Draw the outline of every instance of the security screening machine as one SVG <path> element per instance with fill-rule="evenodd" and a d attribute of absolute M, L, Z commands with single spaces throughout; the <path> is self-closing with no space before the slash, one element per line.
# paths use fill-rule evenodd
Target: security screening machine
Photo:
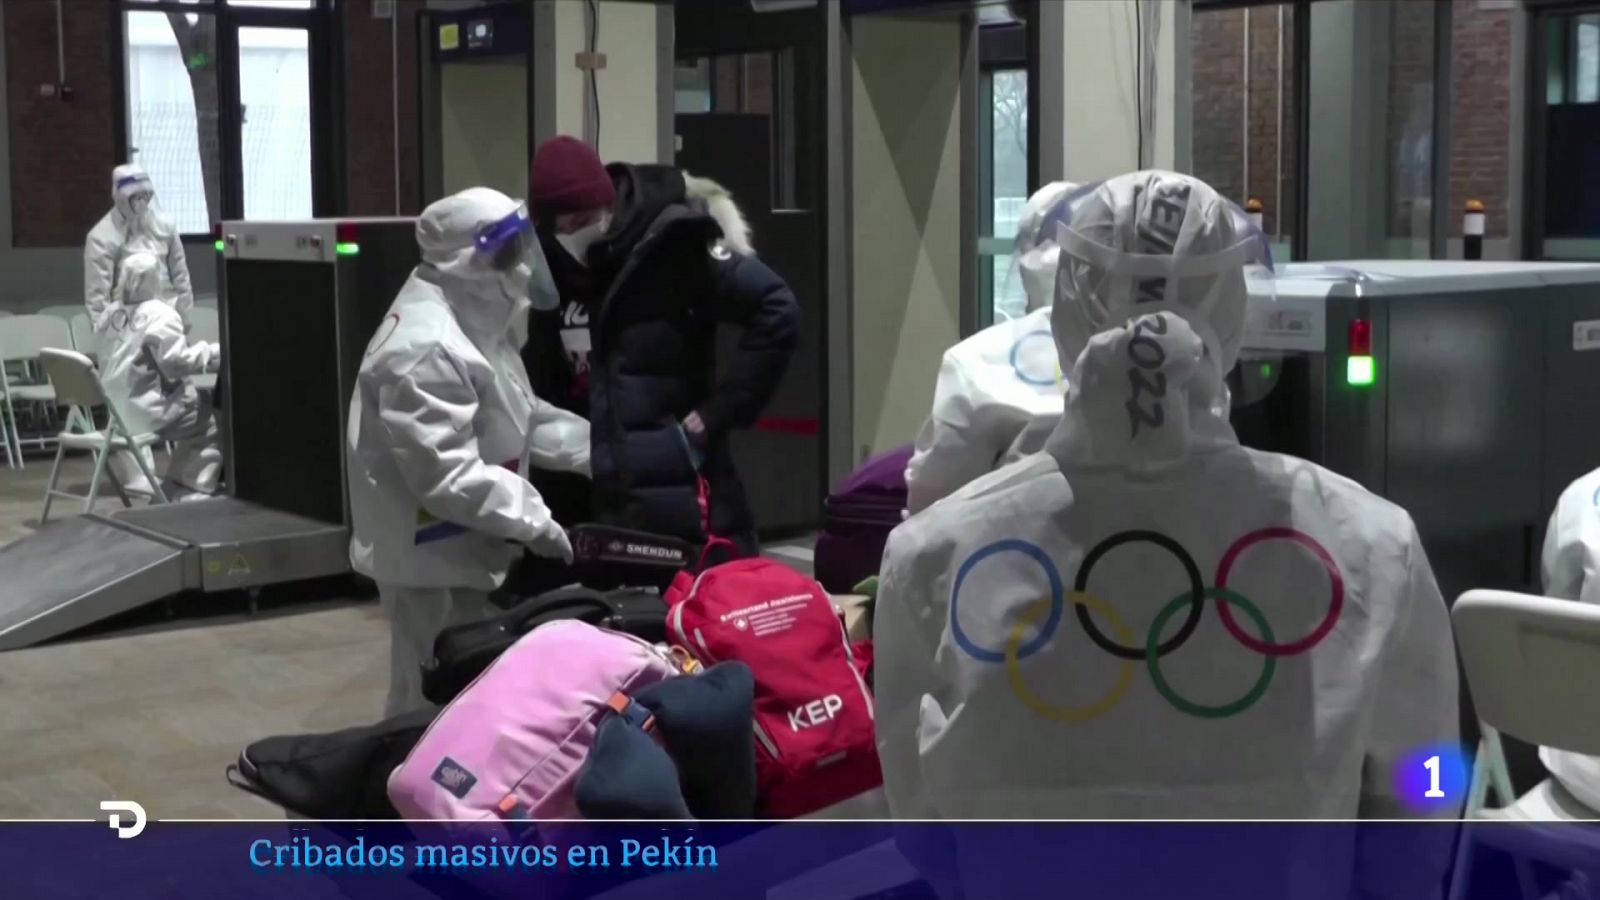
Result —
<path fill-rule="evenodd" d="M 349 511 L 345 485 L 345 419 L 365 347 L 418 258 L 413 219 L 388 218 L 281 222 L 224 222 L 218 227 L 217 247 L 222 263 L 219 296 L 223 369 L 218 382 L 228 495 L 196 502 L 156 505 L 62 520 L 0 550 L 0 651 L 27 647 L 143 605 L 187 591 L 214 593 L 341 575 L 348 572 Z"/>
<path fill-rule="evenodd" d="M 1574 479 L 1600 465 L 1600 420 L 1594 416 L 1594 386 L 1600 383 L 1600 265 L 1396 260 L 1287 265 L 1273 284 L 1253 282 L 1241 362 L 1229 378 L 1235 429 L 1244 444 L 1316 461 L 1404 507 L 1413 516 L 1446 599 L 1476 587 L 1538 592 L 1538 558 L 1548 517 L 1561 491 Z"/>
<path fill-rule="evenodd" d="M 1233 424 L 1243 444 L 1314 460 L 1404 507 L 1414 520 L 1446 603 L 1470 589 L 1491 587 L 1540 594 L 1539 562 L 1545 528 L 1558 496 L 1572 480 L 1600 465 L 1600 420 L 1593 414 L 1600 375 L 1600 265 L 1434 261 L 1370 261 L 1285 266 L 1274 285 L 1252 284 L 1241 363 L 1229 377 Z M 1530 786 L 1543 775 L 1533 747 L 1505 742 L 1515 782 Z M 1462 735 L 1471 747 L 1478 725 L 1462 679 Z"/>

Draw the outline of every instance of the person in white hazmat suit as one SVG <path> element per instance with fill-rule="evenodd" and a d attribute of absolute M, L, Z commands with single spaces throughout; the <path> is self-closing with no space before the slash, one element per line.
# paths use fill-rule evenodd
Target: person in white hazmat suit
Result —
<path fill-rule="evenodd" d="M 501 584 L 521 545 L 547 557 L 573 559 L 569 539 L 525 476 L 529 466 L 589 474 L 588 422 L 535 397 L 519 354 L 526 337 L 531 288 L 554 294 L 525 205 L 488 188 L 472 188 L 429 205 L 418 219 L 417 237 L 422 257 L 365 352 L 348 420 L 349 484 L 353 521 L 351 556 L 354 569 L 375 581 L 391 627 L 391 678 L 386 717 L 425 708 L 419 668 L 441 628 L 488 614 L 488 593 Z"/>
<path fill-rule="evenodd" d="M 102 381 L 107 395 L 134 434 L 152 433 L 173 446 L 163 478 L 166 499 L 202 499 L 216 492 L 223 462 L 218 421 L 209 401 L 193 386 L 192 377 L 218 371 L 222 356 L 217 342 L 191 342 L 186 336 L 183 321 L 162 288 L 162 263 L 156 255 L 138 251 L 122 258 L 118 284 L 96 330 Z M 148 486 L 148 480 L 130 453 L 126 458 L 138 474 L 138 482 Z M 122 483 L 121 473 L 113 471 L 113 477 Z"/>
<path fill-rule="evenodd" d="M 979 476 L 1040 448 L 1060 414 L 1065 383 L 1050 330 L 1050 303 L 1054 288 L 1058 251 L 1052 229 L 1044 228 L 1044 216 L 1074 185 L 1058 181 L 1035 192 L 1025 204 L 1015 244 L 1015 260 L 1027 299 L 1027 313 L 1018 319 L 999 322 L 962 341 L 945 352 L 936 383 L 932 409 L 915 440 L 914 451 L 906 470 L 907 512 L 915 514 Z"/>
<path fill-rule="evenodd" d="M 1600 604 L 1600 468 L 1579 478 L 1563 492 L 1549 522 L 1542 557 L 1543 592 L 1549 597 Z M 1600 758 L 1543 747 L 1539 756 L 1553 778 L 1575 798 L 1591 809 L 1600 810 Z"/>
<path fill-rule="evenodd" d="M 194 302 L 188 269 L 179 231 L 174 222 L 156 208 L 153 183 L 141 165 L 130 163 L 115 167 L 112 173 L 112 208 L 89 231 L 84 246 L 84 302 L 91 326 L 98 335 L 124 260 L 133 253 L 149 253 L 159 261 L 160 294 L 168 298 L 186 325 Z M 150 485 L 130 452 L 117 452 L 111 456 L 107 464 L 115 478 L 132 491 L 151 494 Z M 153 467 L 153 459 L 148 450 L 144 451 L 146 468 Z"/>
<path fill-rule="evenodd" d="M 877 736 L 889 805 L 895 818 L 1358 818 L 1407 815 L 1394 778 L 1396 761 L 1426 744 L 1458 740 L 1457 673 L 1449 618 L 1413 523 L 1407 512 L 1311 462 L 1241 447 L 1226 418 L 1223 378 L 1239 354 L 1245 311 L 1245 265 L 1267 258 L 1241 211 L 1191 176 L 1147 170 L 1075 190 L 1053 212 L 1061 257 L 1051 326 L 1062 360 L 1073 360 L 1063 417 L 1042 451 L 982 477 L 890 533 L 874 626 Z M 1421 897 L 1441 885 L 1452 835 L 1442 830 L 1434 856 L 1409 843 L 1395 866 L 1416 878 Z M 1312 852 L 1338 854 L 1339 871 L 1360 875 L 1353 862 L 1400 849 L 1329 845 L 1320 837 Z M 964 848 L 954 856 L 961 867 L 1002 868 Z M 1313 895 L 1347 896 L 1334 885 L 1316 884 Z"/>

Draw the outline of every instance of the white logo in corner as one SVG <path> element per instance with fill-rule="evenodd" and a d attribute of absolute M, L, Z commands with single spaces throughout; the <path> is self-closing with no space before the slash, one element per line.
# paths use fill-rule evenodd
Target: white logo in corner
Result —
<path fill-rule="evenodd" d="M 100 802 L 100 809 L 111 813 L 108 819 L 108 826 L 116 832 L 119 839 L 130 839 L 136 837 L 144 831 L 148 820 L 145 809 L 138 802 L 109 800 Z M 132 815 L 132 823 L 125 826 L 119 813 L 128 813 Z"/>
<path fill-rule="evenodd" d="M 722 241 L 717 241 L 710 247 L 710 254 L 712 258 L 718 261 L 726 261 L 732 259 L 732 253 Z"/>

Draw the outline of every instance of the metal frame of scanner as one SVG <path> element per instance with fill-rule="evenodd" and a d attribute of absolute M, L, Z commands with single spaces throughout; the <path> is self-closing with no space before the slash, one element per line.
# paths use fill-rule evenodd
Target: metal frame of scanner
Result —
<path fill-rule="evenodd" d="M 0 550 L 0 651 L 27 647 L 152 602 L 187 591 L 220 592 L 341 575 L 349 572 L 349 519 L 344 450 L 346 416 L 362 352 L 417 259 L 413 218 L 222 223 L 218 233 L 223 369 L 218 382 L 229 495 L 197 502 L 156 505 L 61 520 Z"/>

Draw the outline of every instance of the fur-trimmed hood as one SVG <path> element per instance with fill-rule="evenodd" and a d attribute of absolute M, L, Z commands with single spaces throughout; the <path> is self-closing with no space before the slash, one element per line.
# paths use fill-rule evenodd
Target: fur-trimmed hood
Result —
<path fill-rule="evenodd" d="M 741 255 L 751 256 L 755 254 L 752 242 L 753 232 L 731 194 L 720 184 L 708 178 L 695 176 L 684 170 L 685 194 L 690 203 L 703 208 L 718 224 L 724 232 L 724 244 L 731 250 Z"/>

